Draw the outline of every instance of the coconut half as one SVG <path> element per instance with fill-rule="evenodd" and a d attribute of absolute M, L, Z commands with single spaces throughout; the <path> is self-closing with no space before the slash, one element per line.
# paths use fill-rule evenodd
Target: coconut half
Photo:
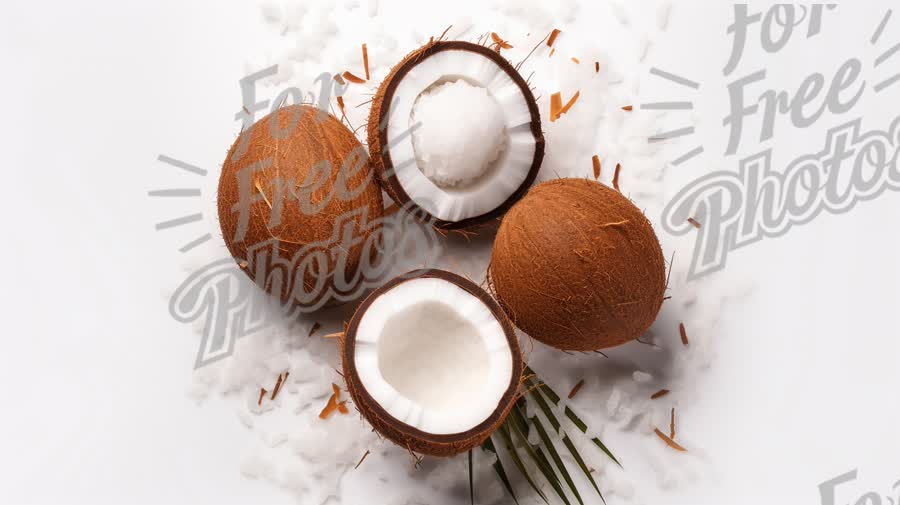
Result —
<path fill-rule="evenodd" d="M 462 229 L 481 224 L 501 215 L 523 196 L 536 177 L 544 156 L 544 142 L 537 103 L 526 82 L 514 67 L 496 51 L 480 45 L 461 41 L 436 41 L 414 51 L 392 69 L 379 88 L 373 100 L 368 123 L 368 143 L 373 164 L 387 193 L 402 206 L 410 203 L 426 212 L 441 229 Z"/>
<path fill-rule="evenodd" d="M 349 391 L 358 409 L 380 434 L 405 448 L 418 453 L 440 456 L 459 454 L 479 445 L 502 423 L 516 400 L 523 364 L 513 327 L 499 306 L 484 290 L 465 278 L 440 270 L 420 270 L 396 278 L 374 292 L 361 304 L 348 325 L 342 348 L 343 371 Z"/>

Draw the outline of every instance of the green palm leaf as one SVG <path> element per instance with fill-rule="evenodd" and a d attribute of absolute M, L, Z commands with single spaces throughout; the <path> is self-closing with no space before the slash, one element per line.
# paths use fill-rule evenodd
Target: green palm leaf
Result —
<path fill-rule="evenodd" d="M 563 442 L 574 459 L 593 486 L 604 504 L 606 503 L 604 498 L 601 492 L 585 462 L 578 452 L 568 435 L 563 434 Z"/>
<path fill-rule="evenodd" d="M 473 450 L 470 449 L 468 452 L 468 463 L 469 477 L 470 495 L 471 505 L 474 505 L 475 502 L 474 497 L 474 487 L 473 464 Z"/>
<path fill-rule="evenodd" d="M 579 493 L 577 488 L 570 475 L 556 448 L 538 417 L 534 415 L 531 419 L 532 424 L 536 427 L 540 438 L 547 449 L 557 468 L 581 505 L 585 505 Z"/>
<path fill-rule="evenodd" d="M 530 485 L 534 491 L 538 493 L 544 501 L 549 505 L 549 502 L 543 492 L 538 487 L 527 470 L 513 444 L 509 429 L 504 423 L 498 430 L 510 456 L 516 466 Z"/>
<path fill-rule="evenodd" d="M 532 389 L 530 393 L 531 397 L 536 401 L 544 415 L 551 425 L 563 438 L 563 442 L 574 459 L 597 492 L 601 499 L 605 504 L 605 500 L 584 460 L 578 452 L 568 435 L 560 431 L 561 424 L 545 399 L 538 389 Z M 539 428 L 543 428 L 542 424 Z"/>
<path fill-rule="evenodd" d="M 567 406 L 565 409 L 565 414 L 582 433 L 587 433 L 587 425 Z M 590 440 L 596 445 L 610 458 L 619 466 L 622 467 L 621 463 L 620 463 L 606 446 L 597 438 L 595 437 Z"/>
<path fill-rule="evenodd" d="M 497 458 L 494 464 L 492 465 L 499 478 L 515 503 L 519 505 L 518 501 L 510 481 L 497 452 L 496 448 L 490 436 L 482 445 L 482 449 L 493 453 Z"/>
<path fill-rule="evenodd" d="M 519 438 L 522 443 L 526 453 L 537 465 L 543 475 L 566 505 L 571 505 L 561 486 L 557 476 L 550 465 L 549 461 L 540 449 L 535 450 L 528 441 L 526 436 L 519 427 L 521 423 L 525 422 L 523 417 L 520 412 L 518 406 L 514 406 L 510 417 L 514 420 L 506 424 L 511 424 L 512 432 Z"/>

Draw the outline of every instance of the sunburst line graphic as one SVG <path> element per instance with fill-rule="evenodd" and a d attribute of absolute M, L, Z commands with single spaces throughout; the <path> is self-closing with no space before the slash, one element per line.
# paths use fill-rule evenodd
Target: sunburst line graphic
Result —
<path fill-rule="evenodd" d="M 884 16 L 877 28 L 871 39 L 871 44 L 873 45 L 877 44 L 885 29 L 892 15 L 893 11 L 889 9 Z"/>
<path fill-rule="evenodd" d="M 212 239 L 212 233 L 206 233 L 206 234 L 186 244 L 179 249 L 180 252 L 185 253 L 207 242 Z"/>
<path fill-rule="evenodd" d="M 702 145 L 695 148 L 673 161 L 671 162 L 675 166 L 679 166 L 696 157 L 704 153 L 705 149 Z"/>
<path fill-rule="evenodd" d="M 877 45 L 885 31 L 892 16 L 892 10 L 888 10 L 882 19 L 871 39 L 872 46 Z M 875 69 L 879 67 L 895 56 L 900 52 L 900 43 L 894 45 L 876 57 L 874 64 Z M 896 74 L 874 85 L 873 88 L 876 93 L 880 93 L 885 90 L 900 82 L 900 74 Z"/>
<path fill-rule="evenodd" d="M 695 133 L 695 127 L 691 126 L 686 127 L 662 133 L 655 135 L 649 138 L 649 142 L 652 143 L 660 142 L 682 137 L 692 135 Z"/>
<path fill-rule="evenodd" d="M 640 106 L 641 110 L 660 111 L 693 111 L 695 107 L 693 101 L 668 101 L 662 102 L 645 103 Z M 658 68 L 654 67 L 650 70 L 650 74 L 673 83 L 695 90 L 699 90 L 701 86 L 698 82 Z M 670 131 L 656 134 L 648 138 L 648 143 L 658 143 L 692 135 L 697 132 L 694 126 L 689 126 Z M 692 149 L 672 162 L 675 167 L 681 165 L 705 152 L 705 148 L 701 145 Z"/>
<path fill-rule="evenodd" d="M 199 167 L 190 164 L 183 161 L 179 160 L 163 155 L 158 155 L 158 161 L 162 162 L 175 167 L 186 171 L 192 173 L 202 176 L 206 176 L 208 173 L 208 171 Z"/>
<path fill-rule="evenodd" d="M 182 188 L 151 189 L 147 194 L 152 198 L 197 198 L 202 197 L 202 189 L 194 187 Z M 203 221 L 204 213 L 194 213 L 154 224 L 157 231 L 167 230 Z M 158 155 L 157 161 L 181 169 L 191 174 L 206 177 L 209 171 L 192 164 L 164 155 Z M 212 233 L 205 233 L 178 248 L 181 253 L 186 253 L 207 242 L 212 239 Z"/>
<path fill-rule="evenodd" d="M 694 111 L 694 103 L 690 101 L 665 101 L 641 104 L 640 109 L 651 111 Z M 675 84 L 695 90 L 700 90 L 701 86 L 700 82 L 654 67 L 649 70 L 651 75 L 664 79 Z M 648 138 L 648 143 L 658 143 L 695 134 L 695 127 L 686 127 L 667 132 L 659 133 Z M 875 46 L 880 42 L 890 23 L 893 13 L 893 9 L 888 9 L 881 18 L 870 40 L 871 45 Z M 900 53 L 900 43 L 897 43 L 878 55 L 875 59 L 873 67 L 877 69 L 891 60 Z M 671 162 L 672 166 L 679 166 L 705 153 L 705 147 L 701 145 L 688 151 Z M 873 89 L 875 93 L 879 93 L 900 83 L 900 72 L 874 85 Z"/>
<path fill-rule="evenodd" d="M 669 72 L 664 71 L 653 66 L 649 72 L 652 74 L 670 81 L 696 90 L 702 86 L 698 82 L 685 78 Z"/>
<path fill-rule="evenodd" d="M 153 190 L 148 192 L 148 196 L 153 197 L 198 197 L 202 196 L 201 190 L 197 188 L 180 188 L 174 189 Z"/>
<path fill-rule="evenodd" d="M 157 231 L 168 229 L 200 221 L 204 218 L 202 213 L 197 213 L 161 222 L 155 225 Z"/>
<path fill-rule="evenodd" d="M 643 104 L 639 107 L 643 110 L 660 111 L 685 110 L 693 110 L 694 106 L 693 102 L 659 102 L 655 103 L 651 103 Z"/>

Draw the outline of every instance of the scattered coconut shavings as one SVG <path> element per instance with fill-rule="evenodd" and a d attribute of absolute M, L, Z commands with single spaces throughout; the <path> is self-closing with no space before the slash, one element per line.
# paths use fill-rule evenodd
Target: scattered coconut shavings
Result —
<path fill-rule="evenodd" d="M 578 393 L 584 385 L 585 383 L 584 379 L 582 379 L 575 385 L 569 394 L 568 397 L 569 400 L 573 399 Z"/>
<path fill-rule="evenodd" d="M 309 331 L 308 336 L 309 337 L 313 336 L 317 330 L 321 329 L 321 324 L 318 322 L 314 322 L 314 323 Z"/>
<path fill-rule="evenodd" d="M 663 389 L 650 396 L 651 400 L 655 400 L 663 397 L 669 394 L 671 392 L 667 389 Z"/>
<path fill-rule="evenodd" d="M 682 452 L 688 452 L 686 449 L 678 444 L 668 436 L 662 432 L 657 428 L 655 430 L 655 434 L 660 438 L 671 448 L 677 451 Z"/>
<path fill-rule="evenodd" d="M 266 395 L 267 394 L 267 390 L 265 388 L 261 388 L 260 394 L 258 399 L 257 406 L 261 406 L 262 401 Z"/>
<path fill-rule="evenodd" d="M 572 57 L 571 60 L 576 64 L 580 64 L 580 60 L 578 58 L 574 57 Z"/>
<path fill-rule="evenodd" d="M 522 66 L 534 53 L 543 43 L 550 36 L 548 35 L 534 46 L 525 58 L 518 63 L 515 67 L 516 71 L 520 71 Z"/>
<path fill-rule="evenodd" d="M 701 223 L 699 223 L 696 219 L 692 218 L 688 218 L 687 221 L 689 223 L 695 227 L 695 228 L 700 229 L 701 227 Z"/>
<path fill-rule="evenodd" d="M 611 4 L 612 9 L 615 16 L 621 25 L 626 26 L 630 25 L 630 20 L 626 11 L 625 7 L 620 3 L 616 2 Z"/>
<path fill-rule="evenodd" d="M 346 112 L 345 107 L 344 101 L 342 96 L 338 96 L 336 99 L 339 109 L 341 112 L 342 116 L 341 120 L 343 121 L 347 120 Z"/>
<path fill-rule="evenodd" d="M 254 181 L 254 183 L 255 189 L 257 189 L 262 196 L 269 209 L 272 209 L 273 207 L 266 194 L 263 190 L 258 180 Z"/>
<path fill-rule="evenodd" d="M 573 96 L 559 112 L 559 116 L 560 116 L 568 112 L 569 110 L 575 103 L 578 99 L 580 95 L 580 91 L 576 91 L 576 92 Z"/>
<path fill-rule="evenodd" d="M 675 408 L 671 408 L 670 432 L 670 437 L 673 441 L 674 440 L 676 436 L 675 423 Z"/>
<path fill-rule="evenodd" d="M 551 97 L 551 102 L 550 121 L 553 122 L 557 120 L 562 115 L 568 112 L 578 99 L 580 95 L 580 91 L 576 91 L 572 98 L 563 106 L 560 92 L 554 93 Z"/>
<path fill-rule="evenodd" d="M 684 346 L 688 346 L 689 345 L 689 341 L 684 324 L 680 322 L 679 326 L 679 330 L 681 338 L 681 340 Z"/>
<path fill-rule="evenodd" d="M 237 416 L 240 421 L 245 427 L 249 429 L 253 429 L 254 425 L 254 421 L 246 409 L 241 408 L 236 411 Z"/>
<path fill-rule="evenodd" d="M 367 81 L 357 76 L 348 71 L 344 71 L 342 75 L 344 79 L 352 83 L 359 84 L 363 84 Z"/>
<path fill-rule="evenodd" d="M 651 374 L 641 371 L 636 371 L 631 375 L 634 381 L 640 384 L 648 384 L 653 381 L 653 377 Z M 623 224 L 627 223 L 627 220 L 621 223 Z M 610 225 L 615 225 L 619 223 L 613 223 Z"/>
<path fill-rule="evenodd" d="M 347 414 L 349 411 L 346 406 L 347 401 L 338 402 L 341 395 L 341 388 L 336 384 L 332 382 L 332 387 L 333 393 L 330 397 L 326 405 L 320 413 L 319 418 L 324 420 L 328 418 L 334 411 L 338 411 L 342 414 Z"/>
<path fill-rule="evenodd" d="M 275 400 L 282 387 L 285 378 L 283 374 L 279 374 L 277 381 L 270 397 L 271 400 Z"/>
<path fill-rule="evenodd" d="M 547 46 L 552 48 L 553 45 L 556 39 L 561 32 L 559 29 L 553 29 L 550 34 L 549 38 L 547 40 Z"/>
<path fill-rule="evenodd" d="M 601 168 L 602 170 L 601 162 L 598 155 L 593 155 L 592 159 L 593 169 L 593 173 L 595 180 L 599 179 L 601 174 Z"/>
<path fill-rule="evenodd" d="M 623 111 L 631 112 L 633 110 L 633 106 L 632 105 L 628 105 L 628 106 L 621 107 Z"/>
<path fill-rule="evenodd" d="M 562 105 L 561 92 L 556 92 L 551 95 L 550 102 L 550 121 L 553 122 L 558 118 Z"/>
<path fill-rule="evenodd" d="M 657 28 L 662 31 L 666 30 L 668 26 L 672 8 L 672 4 L 669 0 L 664 0 L 660 5 L 657 11 Z"/>
<path fill-rule="evenodd" d="M 659 430 L 659 428 L 655 428 L 654 433 L 660 438 L 670 447 L 675 450 L 679 452 L 689 452 L 685 448 L 681 446 L 673 440 L 667 435 Z"/>
<path fill-rule="evenodd" d="M 617 190 L 621 192 L 621 190 L 619 186 L 619 179 L 621 168 L 621 164 L 617 164 L 615 170 L 613 180 L 613 187 Z"/>
<path fill-rule="evenodd" d="M 366 451 L 357 464 L 355 465 L 354 470 L 358 469 L 360 466 L 370 453 L 369 449 L 368 451 L 367 449 Z"/>
<path fill-rule="evenodd" d="M 325 407 L 319 414 L 319 418 L 323 420 L 327 419 L 337 408 L 337 403 L 333 394 L 329 399 Z"/>
<path fill-rule="evenodd" d="M 370 80 L 370 71 L 368 55 L 367 46 L 364 42 L 362 45 L 362 52 L 364 68 L 366 81 Z"/>
<path fill-rule="evenodd" d="M 495 50 L 500 53 L 500 49 L 511 49 L 514 47 L 506 41 L 499 37 L 499 35 L 495 32 L 491 32 L 490 36 L 493 41 L 495 46 L 496 46 Z"/>

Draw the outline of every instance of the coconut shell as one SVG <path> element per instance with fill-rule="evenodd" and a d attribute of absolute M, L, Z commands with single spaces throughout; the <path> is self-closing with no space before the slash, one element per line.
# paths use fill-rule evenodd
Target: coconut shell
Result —
<path fill-rule="evenodd" d="M 254 281 L 285 303 L 291 302 L 301 306 L 321 306 L 321 298 L 335 287 L 335 272 L 342 268 L 344 279 L 352 279 L 360 268 L 365 253 L 371 261 L 378 250 L 369 243 L 380 229 L 383 206 L 381 191 L 374 179 L 365 149 L 351 131 L 335 118 L 309 105 L 292 105 L 267 115 L 242 134 L 231 147 L 222 168 L 218 189 L 218 214 L 223 237 L 230 253 Z M 270 278 L 279 265 L 269 260 L 257 265 L 257 248 L 268 247 L 270 260 L 275 250 L 281 259 L 290 262 L 289 283 L 273 284 Z M 249 204 L 249 217 L 243 237 L 238 238 L 242 189 L 240 178 L 251 171 L 250 182 L 244 190 L 257 198 Z M 316 268 L 304 268 L 301 276 L 297 269 L 312 248 L 321 246 L 327 251 L 327 264 Z M 357 243 L 348 249 L 341 246 L 337 235 L 349 218 L 355 221 L 354 238 Z M 323 292 L 314 299 L 298 299 L 294 290 L 298 278 L 302 278 L 305 292 Z M 274 223 L 269 220 L 275 212 L 280 214 Z M 333 298 L 328 298 L 326 305 L 336 304 Z M 320 168 L 308 179 L 317 163 Z M 245 195 L 242 205 L 250 201 Z M 263 167 L 254 170 L 253 164 Z"/>
<path fill-rule="evenodd" d="M 516 326 L 534 338 L 550 346 L 569 351 L 587 351 L 613 347 L 640 338 L 655 320 L 662 304 L 666 287 L 666 267 L 660 244 L 649 221 L 635 205 L 620 193 L 600 183 L 583 179 L 560 179 L 536 185 L 503 219 L 496 238 L 489 270 L 489 281 L 493 293 Z"/>
<path fill-rule="evenodd" d="M 348 325 L 342 343 L 342 358 L 343 372 L 349 393 L 359 411 L 378 433 L 402 447 L 415 453 L 441 457 L 448 457 L 463 453 L 482 444 L 504 421 L 517 400 L 519 387 L 524 365 L 514 328 L 502 309 L 485 291 L 471 281 L 455 274 L 440 270 L 428 269 L 407 273 L 390 281 L 367 297 L 354 314 Z M 355 353 L 356 333 L 363 315 L 378 297 L 402 283 L 414 279 L 427 277 L 438 278 L 451 282 L 484 302 L 499 322 L 505 333 L 513 358 L 513 370 L 508 387 L 493 413 L 481 423 L 468 431 L 456 434 L 438 435 L 427 433 L 405 424 L 393 417 L 373 399 L 359 379 L 354 360 Z"/>
<path fill-rule="evenodd" d="M 410 53 L 394 67 L 382 82 L 372 100 L 367 128 L 369 149 L 377 178 L 386 193 L 402 207 L 408 204 L 411 199 L 393 173 L 393 162 L 387 148 L 388 140 L 389 110 L 397 87 L 404 76 L 423 60 L 441 51 L 457 50 L 474 52 L 485 56 L 498 65 L 515 83 L 523 94 L 528 105 L 531 118 L 531 131 L 535 140 L 535 153 L 527 177 L 518 190 L 499 206 L 487 214 L 455 222 L 441 220 L 434 218 L 435 227 L 446 230 L 470 230 L 476 228 L 505 214 L 514 203 L 520 199 L 534 182 L 543 160 L 545 147 L 540 115 L 537 103 L 527 83 L 511 63 L 494 50 L 474 43 L 462 41 L 433 41 Z M 429 215 L 423 210 L 423 215 Z"/>

